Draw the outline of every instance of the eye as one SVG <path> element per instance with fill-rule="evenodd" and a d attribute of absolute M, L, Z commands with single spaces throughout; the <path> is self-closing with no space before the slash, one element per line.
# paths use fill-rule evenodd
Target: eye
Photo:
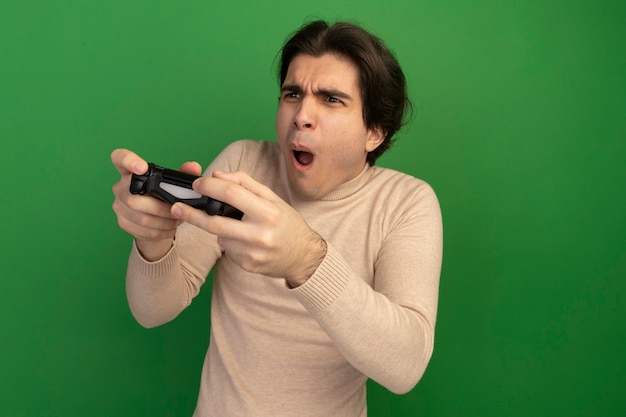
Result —
<path fill-rule="evenodd" d="M 341 100 L 335 97 L 331 96 L 326 96 L 324 100 L 330 103 L 334 103 L 341 104 L 342 102 Z"/>
<path fill-rule="evenodd" d="M 283 94 L 282 97 L 284 99 L 295 99 L 300 97 L 299 93 L 291 91 Z"/>

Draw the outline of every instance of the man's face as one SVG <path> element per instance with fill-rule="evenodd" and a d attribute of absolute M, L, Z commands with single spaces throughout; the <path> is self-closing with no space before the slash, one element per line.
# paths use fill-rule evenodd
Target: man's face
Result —
<path fill-rule="evenodd" d="M 359 76 L 358 68 L 350 61 L 333 54 L 326 54 L 320 57 L 315 57 L 308 55 L 298 55 L 291 62 L 281 89 L 281 94 L 276 123 L 276 130 L 279 145 L 286 162 L 289 181 L 293 191 L 302 199 L 311 200 L 320 199 L 338 186 L 356 177 L 365 167 L 367 153 L 375 149 L 384 139 L 382 132 L 367 129 L 363 120 L 362 101 L 358 82 Z"/>

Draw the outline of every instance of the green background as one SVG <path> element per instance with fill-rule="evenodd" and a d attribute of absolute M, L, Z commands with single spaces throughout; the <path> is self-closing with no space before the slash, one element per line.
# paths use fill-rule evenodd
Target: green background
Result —
<path fill-rule="evenodd" d="M 195 404 L 201 364 L 208 340 L 209 286 L 175 322 L 147 331 L 133 321 L 124 298 L 124 271 L 131 238 L 115 226 L 111 187 L 118 177 L 108 158 L 112 149 L 125 146 L 162 165 L 174 166 L 192 158 L 206 165 L 226 144 L 238 138 L 272 139 L 278 91 L 274 75 L 275 55 L 287 35 L 310 17 L 355 20 L 388 41 L 404 67 L 415 106 L 415 117 L 380 164 L 415 175 L 431 183 L 439 195 L 445 222 L 445 247 L 435 352 L 424 378 L 411 393 L 398 397 L 371 383 L 369 400 L 370 416 L 619 416 L 626 407 L 626 218 L 626 1 L 425 1 L 321 0 L 314 3 L 198 0 L 18 1 L 0 2 L 0 159 L 2 176 L 0 259 L 0 416 L 190 416 Z"/>

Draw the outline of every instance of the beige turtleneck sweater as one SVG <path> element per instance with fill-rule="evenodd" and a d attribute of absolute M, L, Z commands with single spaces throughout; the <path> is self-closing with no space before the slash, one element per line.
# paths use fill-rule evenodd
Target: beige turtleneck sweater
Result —
<path fill-rule="evenodd" d="M 146 262 L 134 247 L 131 253 L 127 277 L 127 293 L 132 312 L 138 321 L 147 328 L 173 320 L 197 295 L 209 271 L 214 268 L 210 342 L 203 368 L 195 417 L 224 416 L 345 416 L 366 417 L 365 381 L 371 378 L 395 393 L 404 393 L 412 389 L 421 377 L 432 355 L 442 255 L 442 219 L 437 199 L 429 184 L 404 174 L 380 167 L 368 167 L 356 178 L 342 185 L 319 201 L 300 201 L 290 192 L 282 156 L 276 142 L 237 141 L 227 147 L 205 172 L 241 170 L 268 187 L 299 211 L 308 224 L 326 240 L 328 249 L 325 259 L 306 283 L 291 290 L 283 280 L 245 272 L 223 254 L 214 236 L 188 224 L 180 226 L 173 249 L 158 262 Z"/>

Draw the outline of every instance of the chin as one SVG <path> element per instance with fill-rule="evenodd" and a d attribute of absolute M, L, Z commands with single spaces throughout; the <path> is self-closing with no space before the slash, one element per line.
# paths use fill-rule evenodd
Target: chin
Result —
<path fill-rule="evenodd" d="M 320 194 L 320 190 L 316 187 L 308 186 L 297 180 L 290 180 L 290 186 L 292 193 L 296 195 L 300 200 L 310 201 L 317 200 L 322 197 L 318 194 Z"/>

